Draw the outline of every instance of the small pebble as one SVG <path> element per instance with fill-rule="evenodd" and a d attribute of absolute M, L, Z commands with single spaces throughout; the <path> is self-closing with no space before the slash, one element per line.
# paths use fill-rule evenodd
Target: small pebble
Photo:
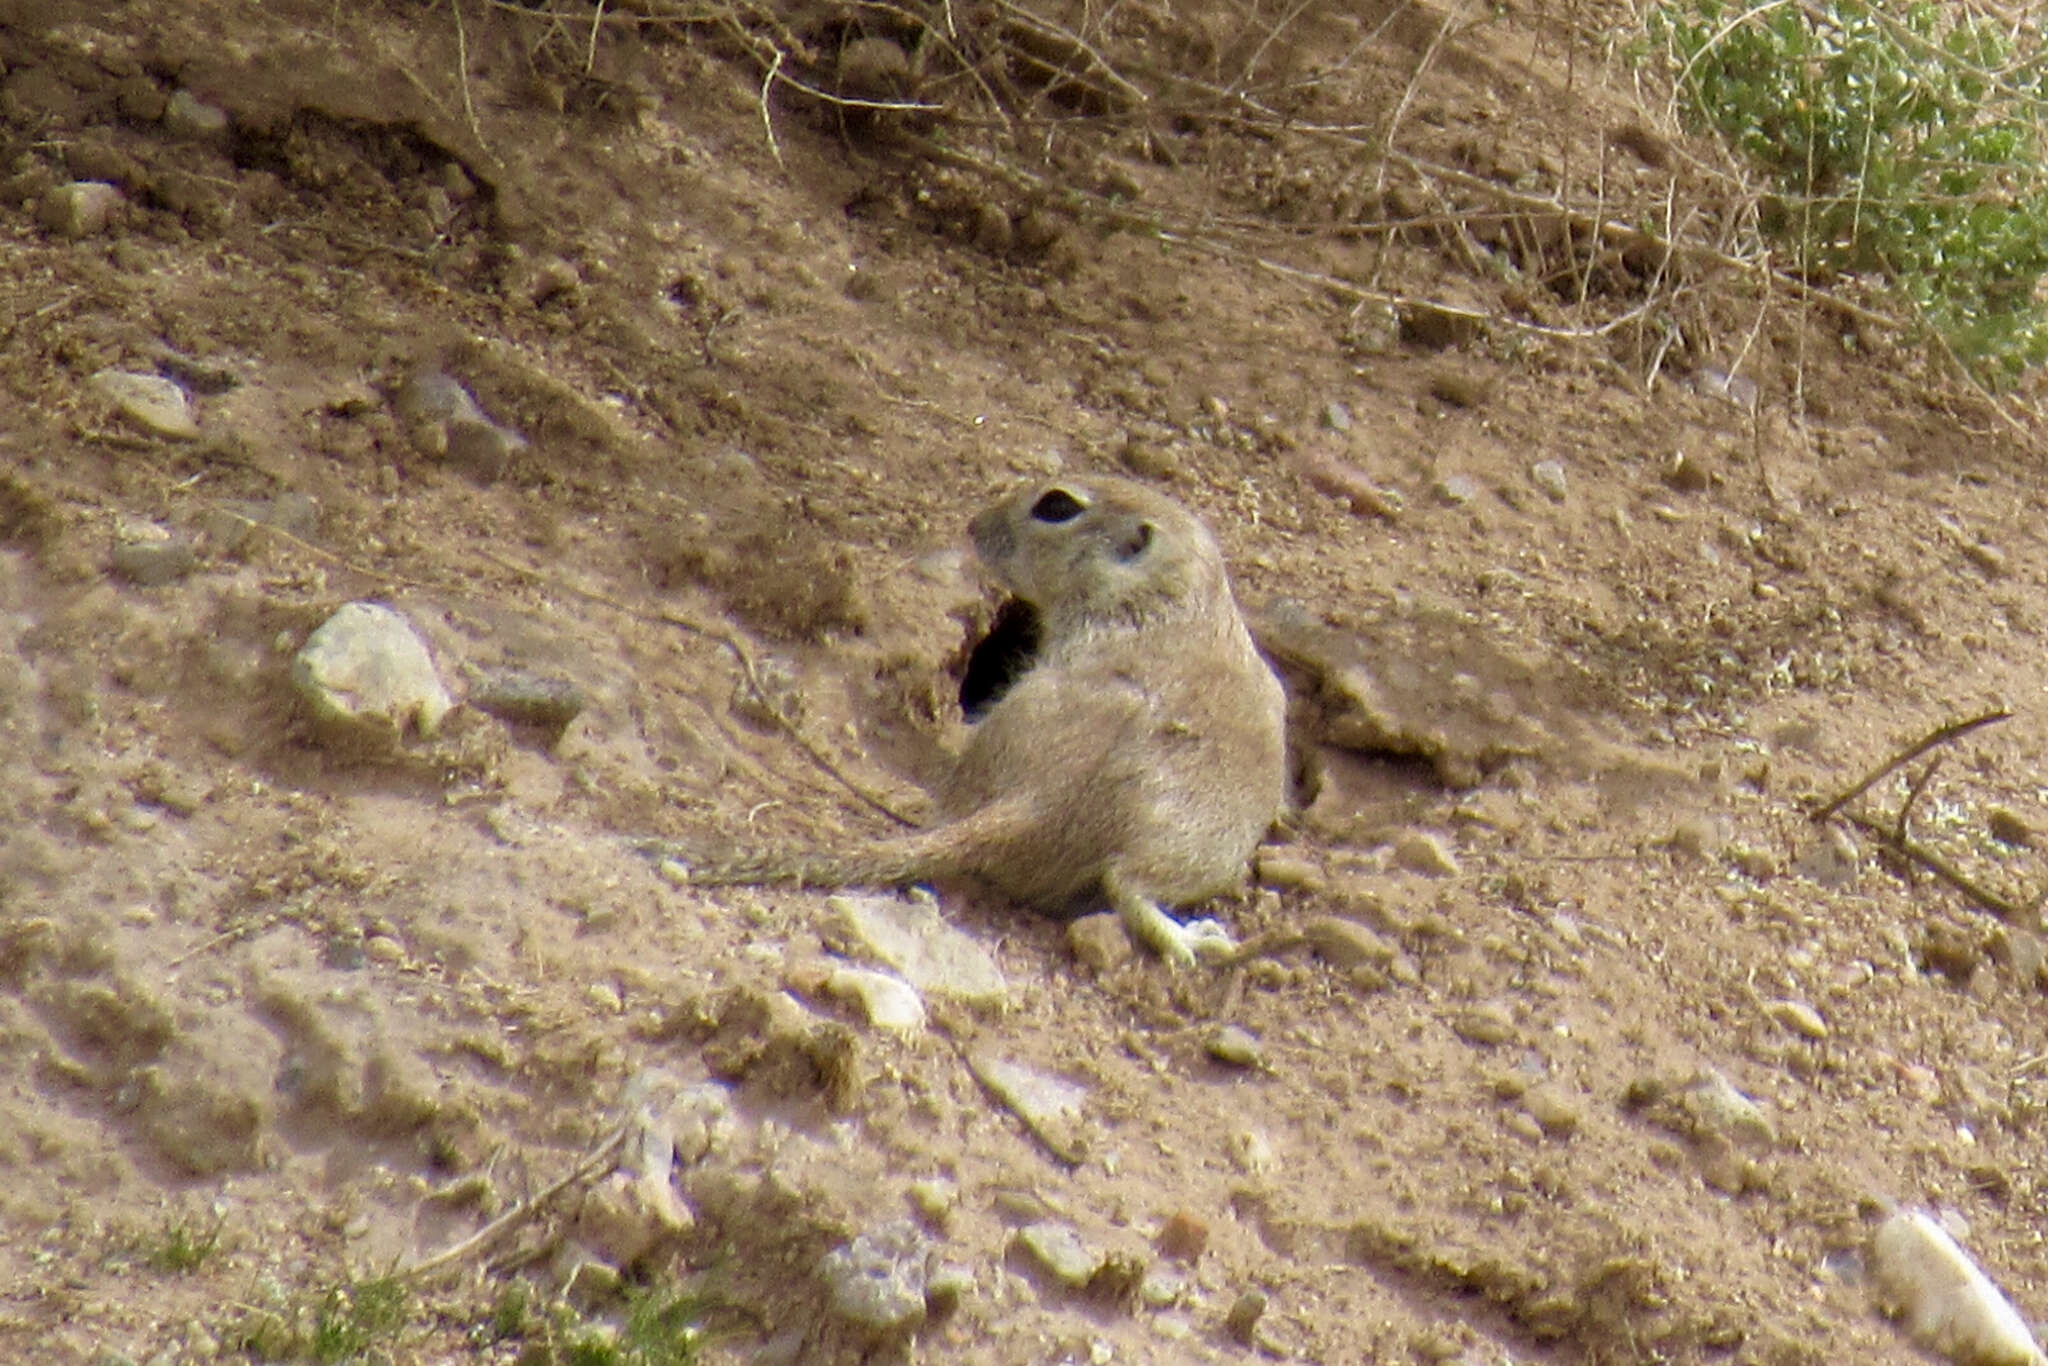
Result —
<path fill-rule="evenodd" d="M 1663 473 L 1664 482 L 1674 490 L 1691 493 L 1702 492 L 1709 488 L 1712 482 L 1712 473 L 1701 460 L 1684 452 L 1676 452 Z"/>
<path fill-rule="evenodd" d="M 1547 1083 L 1530 1088 L 1522 1097 L 1523 1107 L 1546 1136 L 1563 1137 L 1572 1134 L 1580 1125 L 1582 1116 L 1577 1098 L 1567 1089 L 1559 1085 Z"/>
<path fill-rule="evenodd" d="M 1302 933 L 1319 956 L 1339 968 L 1349 968 L 1364 965 L 1383 967 L 1394 961 L 1401 952 L 1396 946 L 1373 930 L 1356 921 L 1334 916 L 1314 918 L 1303 926 Z"/>
<path fill-rule="evenodd" d="M 1462 371 L 1445 370 L 1433 374 L 1429 383 L 1429 392 L 1435 397 L 1451 406 L 1470 409 L 1483 406 L 1492 396 L 1494 384 L 1490 377 Z"/>
<path fill-rule="evenodd" d="M 185 392 L 173 382 L 158 376 L 113 370 L 101 370 L 92 377 L 91 385 L 132 423 L 150 434 L 174 440 L 193 440 L 201 434 Z"/>
<path fill-rule="evenodd" d="M 1176 1261 L 1192 1262 L 1198 1259 L 1206 1249 L 1210 1235 L 1208 1223 L 1192 1212 L 1179 1209 L 1164 1222 L 1155 1240 L 1161 1254 Z"/>
<path fill-rule="evenodd" d="M 1018 1232 L 1017 1242 L 1033 1261 L 1061 1283 L 1071 1288 L 1086 1286 L 1103 1259 L 1088 1247 L 1070 1225 L 1052 1220 L 1043 1220 L 1030 1224 Z"/>
<path fill-rule="evenodd" d="M 1478 498 L 1482 490 L 1477 480 L 1466 474 L 1456 473 L 1440 478 L 1433 486 L 1433 494 L 1444 502 L 1456 506 L 1466 505 Z"/>
<path fill-rule="evenodd" d="M 838 1316 L 878 1337 L 903 1333 L 922 1323 L 927 1312 L 927 1261 L 931 1244 L 913 1222 L 897 1220 L 834 1249 L 821 1260 L 818 1270 L 827 1290 L 830 1305 Z"/>
<path fill-rule="evenodd" d="M 2004 578 L 2010 570 L 2010 557 L 2001 549 L 1986 542 L 1974 542 L 1964 546 L 1963 554 L 1979 569 L 1991 578 Z"/>
<path fill-rule="evenodd" d="M 1234 1339 L 1248 1346 L 1252 1344 L 1257 1324 L 1268 1306 L 1268 1296 L 1262 1291 L 1254 1288 L 1243 1291 L 1233 1303 L 1224 1320 L 1225 1331 Z"/>
<path fill-rule="evenodd" d="M 1210 1057 L 1229 1065 L 1250 1069 L 1264 1067 L 1264 1057 L 1261 1044 L 1255 1036 L 1240 1026 L 1226 1024 L 1215 1027 L 1205 1039 L 1204 1047 Z"/>
<path fill-rule="evenodd" d="M 190 574 L 197 567 L 198 557 L 192 542 L 185 537 L 160 533 L 156 538 L 124 539 L 115 545 L 110 554 L 110 565 L 115 575 L 139 586 L 156 587 L 174 582 Z"/>
<path fill-rule="evenodd" d="M 868 1023 L 876 1028 L 899 1034 L 912 1034 L 922 1029 L 926 1021 L 926 1009 L 919 994 L 902 980 L 889 974 L 866 969 L 839 968 L 826 978 L 825 989 L 834 996 L 858 1002 Z"/>
<path fill-rule="evenodd" d="M 1512 1014 L 1506 1006 L 1498 1002 L 1488 1002 L 1459 1013 L 1450 1021 L 1453 1031 L 1469 1042 L 1486 1046 L 1496 1046 L 1513 1040 L 1517 1033 Z"/>
<path fill-rule="evenodd" d="M 1326 429 L 1339 432 L 1348 432 L 1353 427 L 1353 418 L 1348 406 L 1341 402 L 1333 401 L 1325 405 L 1321 417 L 1321 423 Z"/>
<path fill-rule="evenodd" d="M 1441 839 L 1431 832 L 1413 832 L 1403 837 L 1394 848 L 1394 860 L 1397 865 L 1411 872 L 1430 877 L 1455 876 L 1459 871 L 1458 864 Z"/>
<path fill-rule="evenodd" d="M 44 192 L 37 206 L 37 223 L 47 231 L 58 236 L 73 239 L 96 235 L 106 230 L 125 201 L 119 189 L 114 185 L 99 181 L 79 181 L 53 186 Z"/>
<path fill-rule="evenodd" d="M 1569 492 L 1565 466 L 1557 460 L 1544 460 L 1536 463 L 1530 468 L 1531 479 L 1546 496 L 1559 503 L 1566 501 Z"/>
<path fill-rule="evenodd" d="M 162 122 L 167 130 L 177 136 L 190 139 L 215 138 L 226 131 L 230 119 L 225 111 L 200 99 L 189 90 L 179 89 L 169 97 L 162 115 Z"/>
<path fill-rule="evenodd" d="M 1824 1020 L 1813 1007 L 1804 1002 L 1792 999 L 1784 999 L 1768 1002 L 1764 1008 L 1769 1017 L 1788 1031 L 1813 1041 L 1825 1041 L 1829 1036 L 1829 1030 Z"/>
<path fill-rule="evenodd" d="M 539 676 L 515 669 L 489 675 L 473 686 L 468 700 L 477 710 L 512 724 L 532 726 L 559 734 L 589 705 L 585 692 L 567 679 Z"/>

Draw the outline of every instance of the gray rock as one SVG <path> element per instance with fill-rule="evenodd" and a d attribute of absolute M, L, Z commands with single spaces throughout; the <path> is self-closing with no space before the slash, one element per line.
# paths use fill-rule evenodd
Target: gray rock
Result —
<path fill-rule="evenodd" d="M 150 434 L 176 440 L 194 440 L 201 434 L 185 392 L 173 382 L 158 376 L 109 369 L 96 372 L 90 383 L 123 417 Z"/>
<path fill-rule="evenodd" d="M 566 679 L 539 676 L 517 670 L 507 670 L 482 677 L 470 690 L 468 702 L 478 710 L 512 724 L 532 726 L 559 734 L 587 708 L 588 700 L 582 689 Z"/>
<path fill-rule="evenodd" d="M 37 222 L 45 230 L 58 236 L 75 239 L 96 235 L 106 230 L 125 202 L 120 190 L 112 184 L 98 181 L 77 181 L 53 186 L 43 192 L 37 206 Z"/>
<path fill-rule="evenodd" d="M 1353 418 L 1348 406 L 1341 402 L 1332 401 L 1325 405 L 1321 417 L 1322 425 L 1329 430 L 1344 432 L 1351 430 L 1353 423 Z"/>
<path fill-rule="evenodd" d="M 927 1310 L 927 1269 L 932 1246 L 913 1221 L 895 1220 L 827 1253 L 819 1262 L 818 1273 L 825 1285 L 833 1313 L 879 1338 L 913 1332 L 924 1320 Z"/>
<path fill-rule="evenodd" d="M 1563 503 L 1568 496 L 1568 483 L 1565 468 L 1558 460 L 1544 460 L 1533 464 L 1530 472 L 1532 480 L 1552 501 Z"/>
<path fill-rule="evenodd" d="M 394 408 L 417 451 L 431 459 L 446 461 L 484 483 L 501 477 L 515 455 L 527 448 L 525 437 L 493 421 L 458 380 L 434 368 L 424 367 L 413 371 L 394 397 Z"/>
<path fill-rule="evenodd" d="M 403 615 L 382 604 L 358 602 L 344 605 L 312 634 L 293 662 L 293 682 L 320 721 L 350 730 L 395 738 L 413 729 L 424 738 L 434 736 L 453 703 L 437 674 L 429 651 Z"/>
<path fill-rule="evenodd" d="M 1481 487 L 1477 480 L 1466 474 L 1454 473 L 1439 479 L 1433 486 L 1433 494 L 1444 502 L 1456 506 L 1466 505 L 1474 501 L 1481 493 Z"/>
<path fill-rule="evenodd" d="M 189 90 L 179 89 L 169 97 L 162 116 L 164 127 L 175 136 L 196 140 L 218 137 L 226 132 L 230 118 L 225 111 L 200 99 Z"/>
<path fill-rule="evenodd" d="M 1102 1256 L 1087 1245 L 1076 1230 L 1062 1222 L 1044 1219 L 1019 1230 L 1016 1243 L 1034 1263 L 1068 1288 L 1080 1288 L 1088 1284 L 1103 1261 Z"/>
<path fill-rule="evenodd" d="M 1767 1148 L 1776 1143 L 1775 1129 L 1758 1104 L 1741 1092 L 1717 1069 L 1705 1068 L 1692 1079 L 1681 1097 L 1681 1106 L 1694 1125 L 1695 1132 L 1715 1135 L 1747 1148 Z"/>
<path fill-rule="evenodd" d="M 110 566 L 116 575 L 139 586 L 154 587 L 172 583 L 192 572 L 198 563 L 195 547 L 189 539 L 152 526 L 126 528 L 113 547 L 110 556 Z"/>
<path fill-rule="evenodd" d="M 939 995 L 971 1004 L 996 1005 L 1005 999 L 1008 984 L 992 958 L 979 943 L 941 920 L 936 905 L 927 900 L 909 900 L 884 896 L 850 894 L 831 897 L 829 904 L 839 915 L 836 944 L 852 955 L 877 961 L 892 969 L 922 995 Z"/>

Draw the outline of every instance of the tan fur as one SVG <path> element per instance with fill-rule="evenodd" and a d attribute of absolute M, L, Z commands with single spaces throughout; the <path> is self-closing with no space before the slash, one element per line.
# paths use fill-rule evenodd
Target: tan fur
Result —
<path fill-rule="evenodd" d="M 941 823 L 929 830 L 834 853 L 749 857 L 691 874 L 702 883 L 797 882 L 813 885 L 887 885 L 927 878 L 970 877 L 1055 915 L 1106 902 L 1120 911 L 1132 932 L 1176 963 L 1192 961 L 1194 948 L 1229 942 L 1193 937 L 1159 910 L 1203 900 L 1241 882 L 1251 853 L 1283 805 L 1283 689 L 1254 646 L 1230 588 L 1221 552 L 1204 526 L 1177 503 L 1139 484 L 1100 476 L 1044 479 L 1016 489 L 975 517 L 970 529 L 979 556 L 1004 587 L 1037 609 L 1043 630 L 1034 664 L 981 719 L 938 794 Z M 1040 509 L 1070 516 L 1054 522 L 1032 512 L 1054 493 L 1064 496 Z"/>

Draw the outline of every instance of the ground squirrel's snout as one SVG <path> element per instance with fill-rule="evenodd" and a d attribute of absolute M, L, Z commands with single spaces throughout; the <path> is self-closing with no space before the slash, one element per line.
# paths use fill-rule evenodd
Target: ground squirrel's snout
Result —
<path fill-rule="evenodd" d="M 985 510 L 972 519 L 969 525 L 970 540 L 984 569 L 995 573 L 1000 564 L 1015 553 L 1015 535 L 1005 515 L 1006 505 L 999 504 Z"/>

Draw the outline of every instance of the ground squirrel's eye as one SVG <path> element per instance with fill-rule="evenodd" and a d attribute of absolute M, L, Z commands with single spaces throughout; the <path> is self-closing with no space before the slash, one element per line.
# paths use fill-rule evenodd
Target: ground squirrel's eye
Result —
<path fill-rule="evenodd" d="M 1152 524 L 1148 522 L 1140 522 L 1133 530 L 1118 549 L 1118 559 L 1127 562 L 1134 560 L 1144 553 L 1152 543 L 1154 532 Z"/>
<path fill-rule="evenodd" d="M 1030 516 L 1035 520 L 1052 524 L 1064 523 L 1078 517 L 1085 509 L 1085 505 L 1064 489 L 1053 488 L 1042 495 L 1032 506 Z"/>

